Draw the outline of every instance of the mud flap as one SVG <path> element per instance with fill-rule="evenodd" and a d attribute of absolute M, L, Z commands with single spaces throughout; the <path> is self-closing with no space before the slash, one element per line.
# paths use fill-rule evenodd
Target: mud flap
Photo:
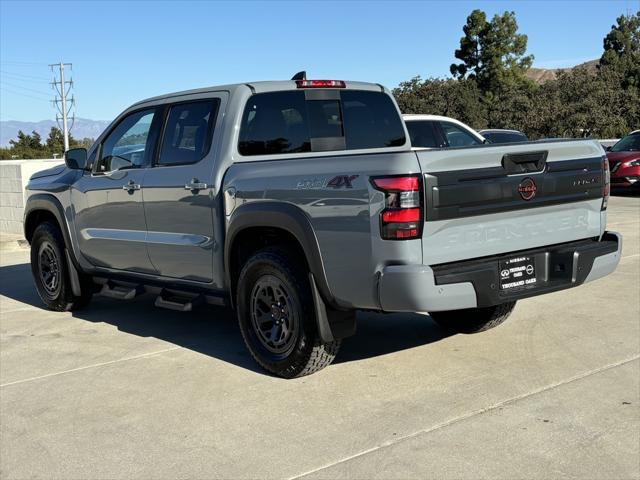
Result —
<path fill-rule="evenodd" d="M 354 335 L 356 330 L 356 318 L 355 311 L 351 310 L 344 311 L 328 308 L 325 304 L 320 294 L 312 273 L 309 273 L 309 279 L 312 291 L 318 332 L 323 342 L 327 343 Z"/>

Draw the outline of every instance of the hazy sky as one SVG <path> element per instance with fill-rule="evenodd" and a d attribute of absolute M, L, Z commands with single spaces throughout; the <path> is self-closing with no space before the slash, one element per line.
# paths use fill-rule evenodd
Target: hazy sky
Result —
<path fill-rule="evenodd" d="M 305 2 L 301 0 L 280 2 L 137 1 L 101 1 L 41 2 L 0 0 L 0 119 L 32 121 L 55 118 L 55 112 L 49 101 L 54 96 L 49 84 L 51 73 L 47 65 L 62 60 L 72 63 L 78 117 L 109 120 L 133 102 L 162 93 L 218 84 L 273 79 L 288 79 L 297 71 L 306 69 L 310 78 L 346 79 L 378 82 L 393 87 L 414 76 L 448 76 L 466 17 L 476 7 L 491 15 L 508 10 L 515 11 L 521 32 L 529 35 L 528 51 L 536 56 L 534 66 L 551 68 L 569 66 L 600 57 L 602 50 L 602 40 L 619 14 L 640 10 L 640 0 L 576 1 L 397 1 Z"/>

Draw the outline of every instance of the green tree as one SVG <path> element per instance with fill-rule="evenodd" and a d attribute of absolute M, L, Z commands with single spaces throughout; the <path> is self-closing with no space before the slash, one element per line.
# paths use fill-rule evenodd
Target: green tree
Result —
<path fill-rule="evenodd" d="M 52 158 L 55 154 L 61 157 L 64 152 L 64 140 L 62 132 L 59 128 L 52 127 L 44 144 L 42 142 L 41 136 L 34 130 L 30 136 L 21 131 L 18 132 L 16 139 L 10 140 L 10 146 L 7 148 L 0 148 L 0 159 L 29 159 Z M 93 144 L 94 140 L 90 138 L 85 138 L 79 141 L 75 140 L 70 134 L 69 139 L 69 144 L 70 148 L 81 147 L 88 148 Z"/>
<path fill-rule="evenodd" d="M 610 32 L 606 36 L 603 41 L 604 51 L 600 61 L 601 68 L 609 68 L 615 70 L 623 75 L 623 81 L 622 83 L 624 87 L 631 86 L 635 88 L 640 88 L 640 10 L 635 14 L 627 15 L 623 15 L 617 18 L 617 25 L 613 25 Z"/>
<path fill-rule="evenodd" d="M 483 61 L 481 54 L 483 40 L 486 36 L 490 26 L 487 20 L 485 12 L 476 9 L 467 17 L 467 21 L 463 28 L 464 35 L 460 40 L 460 48 L 455 51 L 455 58 L 462 60 L 461 64 L 451 64 L 450 71 L 453 76 L 461 79 L 466 78 L 475 79 L 482 73 Z"/>
<path fill-rule="evenodd" d="M 528 39 L 526 35 L 518 33 L 518 26 L 514 12 L 505 12 L 501 15 L 496 14 L 491 21 L 487 21 L 485 13 L 480 10 L 474 10 L 468 17 L 463 30 L 465 34 L 460 41 L 460 48 L 455 51 L 455 55 L 462 63 L 451 65 L 450 70 L 453 75 L 459 79 L 467 78 L 476 80 L 482 92 L 495 92 L 521 85 L 532 87 L 532 82 L 524 75 L 531 66 L 533 61 L 533 55 L 526 55 L 527 43 Z"/>
<path fill-rule="evenodd" d="M 32 149 L 37 150 L 42 149 L 43 145 L 41 143 L 41 136 L 36 131 L 32 131 L 31 135 L 26 134 L 19 129 L 16 140 L 10 140 L 10 144 L 13 148 L 20 149 Z"/>
<path fill-rule="evenodd" d="M 46 143 L 47 150 L 52 153 L 58 153 L 60 154 L 64 152 L 64 137 L 62 132 L 59 128 L 53 127 L 50 130 Z M 71 143 L 71 136 L 70 138 L 70 145 Z"/>
<path fill-rule="evenodd" d="M 401 83 L 399 87 L 394 89 L 393 93 L 402 112 L 407 113 L 424 113 L 454 117 L 477 128 L 485 127 L 485 116 L 480 94 L 475 81 L 469 80 L 456 81 L 451 79 L 428 79 L 423 81 L 420 77 L 415 77 L 409 81 Z"/>

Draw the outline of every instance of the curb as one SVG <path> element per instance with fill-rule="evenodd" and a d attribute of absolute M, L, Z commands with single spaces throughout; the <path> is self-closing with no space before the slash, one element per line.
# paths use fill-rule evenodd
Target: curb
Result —
<path fill-rule="evenodd" d="M 8 251 L 29 250 L 29 244 L 26 240 L 22 238 L 16 239 L 4 239 L 0 241 L 0 251 Z"/>

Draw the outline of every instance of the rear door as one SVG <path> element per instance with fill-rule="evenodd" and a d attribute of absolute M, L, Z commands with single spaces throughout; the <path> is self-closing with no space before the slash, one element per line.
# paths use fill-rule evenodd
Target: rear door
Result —
<path fill-rule="evenodd" d="M 207 94 L 206 98 L 187 98 L 167 106 L 164 127 L 158 156 L 153 166 L 147 173 L 144 180 L 144 204 L 147 226 L 147 246 L 151 261 L 161 276 L 208 283 L 213 279 L 214 226 L 218 225 L 214 207 L 217 192 L 212 184 L 214 162 L 217 150 L 222 114 L 228 95 L 224 93 Z"/>
<path fill-rule="evenodd" d="M 430 265 L 493 255 L 599 236 L 601 231 L 602 190 L 604 179 L 602 167 L 603 155 L 601 147 L 595 141 L 564 141 L 560 142 L 541 142 L 504 146 L 482 146 L 416 152 L 424 177 L 425 199 L 425 220 L 423 234 L 423 262 Z"/>

